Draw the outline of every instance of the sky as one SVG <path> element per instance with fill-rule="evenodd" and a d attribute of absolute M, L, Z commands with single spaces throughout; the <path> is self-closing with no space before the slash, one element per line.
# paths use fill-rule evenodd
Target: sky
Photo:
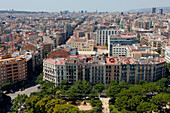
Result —
<path fill-rule="evenodd" d="M 157 7 L 170 6 L 170 0 L 0 0 L 0 10 L 7 10 L 12 9 L 22 11 L 42 11 L 53 12 L 57 12 L 65 10 L 74 11 L 86 10 L 90 12 L 93 11 L 104 12 L 109 11 L 107 12 L 125 11 L 133 9 L 148 8 Z"/>

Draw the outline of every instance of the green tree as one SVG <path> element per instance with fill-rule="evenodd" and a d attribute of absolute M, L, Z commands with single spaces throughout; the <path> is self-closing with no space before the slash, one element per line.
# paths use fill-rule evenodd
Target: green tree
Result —
<path fill-rule="evenodd" d="M 48 51 L 46 49 L 44 52 L 44 57 L 47 58 Z"/>
<path fill-rule="evenodd" d="M 155 83 L 155 84 L 161 86 L 159 87 L 163 88 L 168 85 L 167 82 L 168 84 L 168 79 L 166 78 L 162 78 Z"/>
<path fill-rule="evenodd" d="M 108 44 L 106 43 L 105 44 L 105 45 L 108 49 Z"/>
<path fill-rule="evenodd" d="M 68 94 L 69 99 L 74 100 L 78 99 L 75 97 L 77 97 L 77 93 L 73 90 L 72 89 L 67 92 Z"/>
<path fill-rule="evenodd" d="M 53 82 L 47 82 L 43 84 L 42 89 L 46 89 L 53 88 L 54 84 Z"/>
<path fill-rule="evenodd" d="M 68 80 L 62 80 L 60 83 L 61 86 L 66 85 L 68 85 Z"/>
<path fill-rule="evenodd" d="M 25 101 L 28 97 L 28 96 L 24 94 L 22 95 L 18 94 L 18 95 L 14 100 L 13 106 L 11 107 L 11 111 L 15 112 L 19 111 L 17 110 L 20 109 L 22 105 L 23 106 L 25 102 Z"/>
<path fill-rule="evenodd" d="M 72 105 L 68 104 L 69 105 L 64 104 L 58 105 L 60 104 L 56 104 L 54 108 L 53 107 L 54 112 L 52 113 L 81 113 L 81 111 L 78 111 L 80 110 L 76 107 Z"/>
<path fill-rule="evenodd" d="M 170 63 L 166 63 L 167 68 L 170 70 Z"/>
<path fill-rule="evenodd" d="M 94 108 L 95 109 L 94 112 L 98 112 L 98 113 L 102 111 L 102 104 L 101 100 L 97 99 L 91 98 L 90 102 L 91 104 Z"/>
<path fill-rule="evenodd" d="M 40 74 L 35 81 L 35 83 L 40 84 L 41 84 L 41 85 L 45 83 L 45 81 L 43 81 L 43 73 L 40 73 Z"/>
<path fill-rule="evenodd" d="M 105 85 L 101 83 L 99 83 L 95 85 L 95 89 L 99 92 L 97 93 L 101 93 L 105 88 Z"/>
<path fill-rule="evenodd" d="M 161 54 L 161 49 L 158 49 L 158 53 Z"/>
<path fill-rule="evenodd" d="M 118 85 L 118 82 L 116 80 L 112 80 L 110 84 L 112 86 Z"/>
<path fill-rule="evenodd" d="M 59 104 L 60 105 L 66 104 L 66 101 L 59 99 L 51 99 L 45 106 L 45 110 L 47 113 L 51 113 L 55 110 L 52 109 L 56 106 L 55 105 Z"/>
<path fill-rule="evenodd" d="M 166 103 L 170 102 L 170 94 L 168 93 L 161 93 L 152 97 L 152 102 L 155 104 L 160 106 L 161 107 L 163 105 L 168 104 Z"/>
<path fill-rule="evenodd" d="M 89 93 L 90 95 L 90 92 L 92 88 L 90 84 L 88 83 L 90 82 L 84 81 L 76 81 L 71 87 L 68 91 L 68 93 L 74 94 L 78 95 L 76 94 L 82 94 L 80 95 L 87 96 Z"/>
<path fill-rule="evenodd" d="M 111 86 L 107 88 L 109 89 L 106 89 L 106 95 L 112 98 L 116 96 L 121 90 L 121 89 L 118 85 L 116 86 Z"/>
<path fill-rule="evenodd" d="M 90 97 L 97 97 L 98 95 L 97 94 L 97 90 L 94 88 L 93 88 L 90 93 Z"/>
<path fill-rule="evenodd" d="M 82 81 L 82 84 L 81 89 L 80 89 L 82 94 L 85 94 L 85 97 L 88 93 L 89 95 L 92 89 L 91 84 L 90 86 L 89 82 L 85 81 Z"/>
<path fill-rule="evenodd" d="M 43 113 L 47 113 L 45 111 L 45 107 L 47 103 L 51 100 L 51 97 L 47 95 L 45 96 L 43 96 L 45 97 L 40 100 L 35 104 L 36 112 Z"/>
<path fill-rule="evenodd" d="M 140 80 L 139 83 L 139 85 L 143 85 L 148 82 L 144 80 Z"/>
<path fill-rule="evenodd" d="M 153 109 L 155 112 L 158 111 L 158 106 L 150 102 L 141 102 L 139 106 L 137 106 L 137 112 L 142 113 L 147 112 L 151 112 Z"/>
<path fill-rule="evenodd" d="M 36 95 L 34 95 L 26 99 L 25 103 L 26 109 L 27 107 L 28 112 L 32 113 L 36 111 L 35 105 L 40 99 L 41 101 L 41 97 Z"/>

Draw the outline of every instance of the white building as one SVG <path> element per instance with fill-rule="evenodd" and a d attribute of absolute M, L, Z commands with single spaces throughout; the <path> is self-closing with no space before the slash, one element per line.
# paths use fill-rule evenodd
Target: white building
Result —
<path fill-rule="evenodd" d="M 96 38 L 97 42 L 96 41 L 97 45 L 103 45 L 108 44 L 108 36 L 114 34 L 112 35 L 117 34 L 121 34 L 121 30 L 110 29 L 108 30 L 98 30 L 97 33 L 97 40 Z"/>
<path fill-rule="evenodd" d="M 66 74 L 65 63 L 64 58 L 60 58 L 56 59 L 45 59 L 43 63 L 43 75 L 44 73 L 43 77 L 43 81 L 44 80 L 48 81 L 53 82 L 57 85 L 63 80 L 66 79 L 66 75 L 65 72 Z"/>
<path fill-rule="evenodd" d="M 170 46 L 166 46 L 165 49 L 165 59 L 169 64 L 170 62 Z"/>
<path fill-rule="evenodd" d="M 128 47 L 129 46 L 122 46 L 118 44 L 118 45 L 113 46 L 111 49 L 108 49 L 109 53 L 109 56 L 116 56 L 114 57 L 123 56 L 130 57 L 130 51 Z"/>

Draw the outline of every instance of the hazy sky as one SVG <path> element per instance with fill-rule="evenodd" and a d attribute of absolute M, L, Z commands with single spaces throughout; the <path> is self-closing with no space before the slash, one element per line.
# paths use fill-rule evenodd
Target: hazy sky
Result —
<path fill-rule="evenodd" d="M 92 11 L 106 11 L 110 12 L 121 11 L 126 11 L 132 9 L 147 8 L 163 6 L 170 6 L 170 0 L 0 0 L 0 10 L 9 9 L 19 10 L 36 11 L 43 11 L 54 12 L 58 12 L 62 10 L 77 11 L 83 10 Z"/>

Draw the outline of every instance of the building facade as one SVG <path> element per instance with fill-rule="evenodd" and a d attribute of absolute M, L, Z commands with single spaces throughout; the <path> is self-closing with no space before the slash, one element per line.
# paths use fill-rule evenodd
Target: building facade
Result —
<path fill-rule="evenodd" d="M 27 65 L 26 58 L 24 58 L 21 56 L 17 57 L 13 57 L 13 58 L 9 55 L 10 56 L 5 55 L 7 56 L 1 56 L 0 65 L 0 84 L 12 81 L 14 82 L 24 80 L 28 79 L 27 78 Z"/>
<path fill-rule="evenodd" d="M 109 36 L 108 45 L 108 51 L 110 56 L 125 56 L 125 55 L 129 56 L 128 48 L 126 47 L 120 46 L 121 45 L 130 45 L 134 44 L 139 42 L 137 41 L 139 41 L 135 35 L 111 35 Z M 119 48 L 117 45 L 119 44 Z"/>
<path fill-rule="evenodd" d="M 77 51 L 94 51 L 94 40 L 89 40 L 84 37 L 77 39 L 75 37 L 71 37 L 66 43 L 66 45 L 71 47 L 75 49 L 77 49 Z"/>
<path fill-rule="evenodd" d="M 55 83 L 57 85 L 59 85 L 61 81 L 62 80 L 66 79 L 70 83 L 74 84 L 73 83 L 78 80 L 85 80 L 90 82 L 90 84 L 95 84 L 99 83 L 108 84 L 113 80 L 120 82 L 123 80 L 126 82 L 133 84 L 137 84 L 140 80 L 144 80 L 149 82 L 153 82 L 158 80 L 163 77 L 165 77 L 166 67 L 166 62 L 167 61 L 162 58 L 148 58 L 144 57 L 137 60 L 133 58 L 129 57 L 105 57 L 102 55 L 90 56 L 92 55 L 86 56 L 88 55 L 71 55 L 66 58 L 66 59 L 62 58 L 52 59 L 45 59 L 43 65 L 43 72 L 44 74 L 43 79 L 47 81 L 51 81 Z"/>
<path fill-rule="evenodd" d="M 98 43 L 95 45 L 99 45 L 103 46 L 107 44 L 108 44 L 108 40 L 109 36 L 108 38 L 109 35 L 121 34 L 121 30 L 117 30 L 112 29 L 108 30 L 98 30 L 97 33 L 97 37 L 96 41 L 97 39 L 96 43 Z"/>
<path fill-rule="evenodd" d="M 170 46 L 166 46 L 165 49 L 165 56 L 164 54 L 165 59 L 169 64 L 170 62 Z"/>
<path fill-rule="evenodd" d="M 118 45 L 113 46 L 112 49 L 109 49 L 109 56 L 115 56 L 116 57 L 121 56 L 125 56 L 129 57 L 130 55 L 130 51 L 128 47 L 129 46 L 124 46 L 126 45 L 122 46 L 118 44 Z"/>

